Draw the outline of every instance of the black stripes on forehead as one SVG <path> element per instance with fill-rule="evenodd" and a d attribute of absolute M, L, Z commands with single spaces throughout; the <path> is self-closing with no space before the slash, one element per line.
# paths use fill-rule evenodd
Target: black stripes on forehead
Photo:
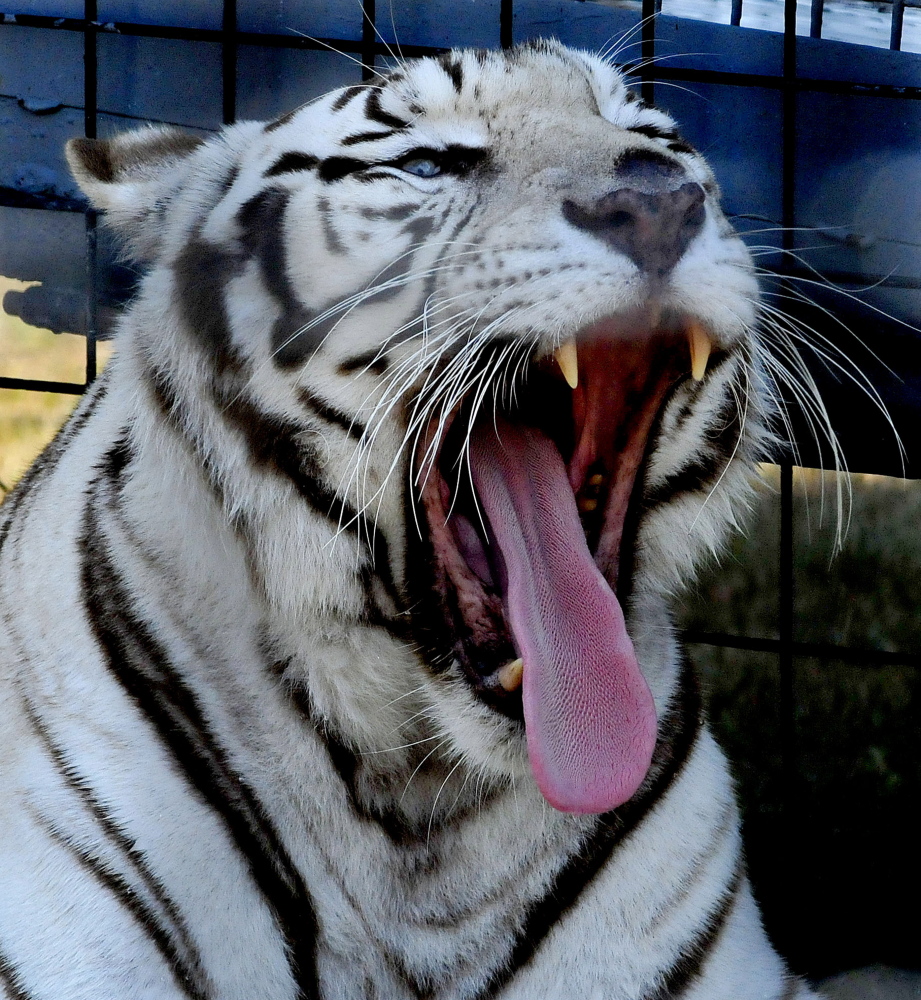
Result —
<path fill-rule="evenodd" d="M 462 92 L 464 79 L 464 75 L 462 65 L 460 60 L 450 54 L 446 54 L 438 58 L 438 63 L 450 79 L 455 90 L 459 94 Z"/>
<path fill-rule="evenodd" d="M 352 174 L 366 170 L 374 164 L 370 161 L 352 157 L 332 156 L 322 160 L 309 154 L 291 151 L 285 153 L 262 175 L 267 178 L 304 171 L 316 171 L 318 178 L 325 183 L 334 182 Z"/>
<path fill-rule="evenodd" d="M 264 177 L 272 177 L 287 173 L 314 169 L 320 162 L 316 156 L 300 152 L 292 151 L 283 154 L 265 173 Z"/>
<path fill-rule="evenodd" d="M 361 94 L 366 92 L 369 89 L 367 85 L 357 85 L 346 88 L 336 99 L 332 105 L 332 112 L 340 112 L 353 100 Z"/>
<path fill-rule="evenodd" d="M 382 91 L 378 89 L 370 89 L 365 104 L 365 113 L 370 120 L 393 129 L 402 130 L 410 127 L 411 122 L 389 112 L 383 108 L 381 103 Z"/>
<path fill-rule="evenodd" d="M 385 131 L 367 131 L 350 135 L 341 140 L 340 144 L 344 146 L 348 146 L 377 141 L 389 138 L 398 133 L 399 130 L 394 129 Z"/>
<path fill-rule="evenodd" d="M 341 113 L 360 97 L 365 96 L 363 111 L 369 122 L 386 128 L 371 127 L 345 136 L 338 143 L 346 147 L 387 139 L 410 127 L 411 122 L 383 108 L 381 88 L 357 85 L 343 90 L 332 104 L 331 109 L 334 113 Z M 319 176 L 325 181 L 336 180 L 350 173 L 364 169 L 371 164 L 362 160 L 343 157 L 329 157 L 322 159 L 312 154 L 296 150 L 284 152 L 265 172 L 264 177 L 271 177 L 304 170 L 318 169 Z M 295 109 L 265 126 L 265 132 L 273 132 L 292 121 L 300 109 Z"/>

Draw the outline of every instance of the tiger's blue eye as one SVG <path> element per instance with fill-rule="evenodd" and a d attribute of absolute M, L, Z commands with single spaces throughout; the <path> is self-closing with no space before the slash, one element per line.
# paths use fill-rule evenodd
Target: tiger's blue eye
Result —
<path fill-rule="evenodd" d="M 436 176 L 442 173 L 442 169 L 441 165 L 431 158 L 420 157 L 407 160 L 401 165 L 400 169 L 415 176 L 422 177 L 431 177 Z"/>

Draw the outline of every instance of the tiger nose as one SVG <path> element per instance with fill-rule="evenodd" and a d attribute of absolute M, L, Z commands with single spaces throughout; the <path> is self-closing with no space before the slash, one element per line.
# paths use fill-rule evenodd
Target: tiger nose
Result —
<path fill-rule="evenodd" d="M 568 222 L 576 227 L 592 234 L 631 259 L 639 269 L 656 278 L 664 278 L 676 265 L 702 227 L 706 216 L 704 189 L 698 183 L 686 182 L 673 190 L 645 191 L 626 186 L 609 192 L 587 207 L 567 198 L 563 203 L 562 212 Z"/>

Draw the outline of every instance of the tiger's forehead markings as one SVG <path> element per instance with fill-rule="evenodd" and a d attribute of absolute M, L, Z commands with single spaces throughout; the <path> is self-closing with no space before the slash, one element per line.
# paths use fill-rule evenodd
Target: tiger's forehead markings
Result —
<path fill-rule="evenodd" d="M 411 122 L 384 108 L 382 102 L 385 92 L 379 89 L 370 89 L 365 104 L 365 114 L 370 120 L 397 130 L 409 128 Z M 388 94 L 393 92 L 388 90 Z"/>
<path fill-rule="evenodd" d="M 294 151 L 282 154 L 264 173 L 266 178 L 280 175 L 286 173 L 314 169 L 320 161 L 316 156 Z"/>
<path fill-rule="evenodd" d="M 457 93 L 460 94 L 463 88 L 464 75 L 461 60 L 453 58 L 449 55 L 445 55 L 439 59 L 440 65 L 451 81 Z"/>
<path fill-rule="evenodd" d="M 344 89 L 334 101 L 331 107 L 332 112 L 341 112 L 354 98 L 367 91 L 368 85 L 355 85 Z"/>
<path fill-rule="evenodd" d="M 442 122 L 466 118 L 490 123 L 496 116 L 507 117 L 511 107 L 554 108 L 556 112 L 569 107 L 607 116 L 613 106 L 621 105 L 626 95 L 625 83 L 616 70 L 593 61 L 556 57 L 558 72 L 547 73 L 545 53 L 526 51 L 512 54 L 475 51 L 451 53 L 417 62 L 407 72 L 404 81 L 389 81 L 384 89 L 403 99 L 407 107 L 418 107 L 421 120 Z M 489 94 L 488 101 L 483 100 L 483 94 Z"/>
<path fill-rule="evenodd" d="M 386 131 L 368 131 L 356 134 L 350 135 L 341 140 L 342 145 L 347 146 L 389 138 L 396 134 L 398 130 L 390 130 Z"/>

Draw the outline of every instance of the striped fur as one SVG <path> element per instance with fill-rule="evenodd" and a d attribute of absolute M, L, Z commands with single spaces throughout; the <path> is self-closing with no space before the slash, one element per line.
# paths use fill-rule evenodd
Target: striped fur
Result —
<path fill-rule="evenodd" d="M 741 861 L 738 816 L 726 765 L 706 726 L 693 673 L 676 648 L 666 600 L 747 504 L 749 467 L 767 438 L 756 284 L 747 254 L 722 217 L 710 171 L 663 114 L 639 102 L 608 63 L 550 42 L 502 53 L 460 52 L 407 65 L 379 82 L 335 92 L 270 124 L 241 123 L 204 144 L 164 129 L 70 147 L 79 182 L 147 270 L 139 296 L 125 316 L 112 366 L 0 512 L 0 798 L 0 995 L 13 1000 L 458 1000 L 589 997 L 610 1000 L 800 1000 L 813 994 L 788 973 L 766 940 Z M 646 309 L 648 290 L 631 259 L 563 219 L 559 198 L 600 190 L 615 163 L 635 154 L 675 163 L 707 192 L 706 220 L 658 295 L 663 306 L 704 320 L 718 347 L 704 381 L 677 380 L 658 419 L 626 530 L 622 564 L 629 569 L 628 627 L 659 713 L 658 743 L 646 781 L 625 805 L 599 816 L 557 812 L 541 797 L 529 773 L 520 721 L 475 697 L 431 612 L 430 550 L 417 525 L 420 439 L 464 398 L 488 395 L 599 317 Z"/>

